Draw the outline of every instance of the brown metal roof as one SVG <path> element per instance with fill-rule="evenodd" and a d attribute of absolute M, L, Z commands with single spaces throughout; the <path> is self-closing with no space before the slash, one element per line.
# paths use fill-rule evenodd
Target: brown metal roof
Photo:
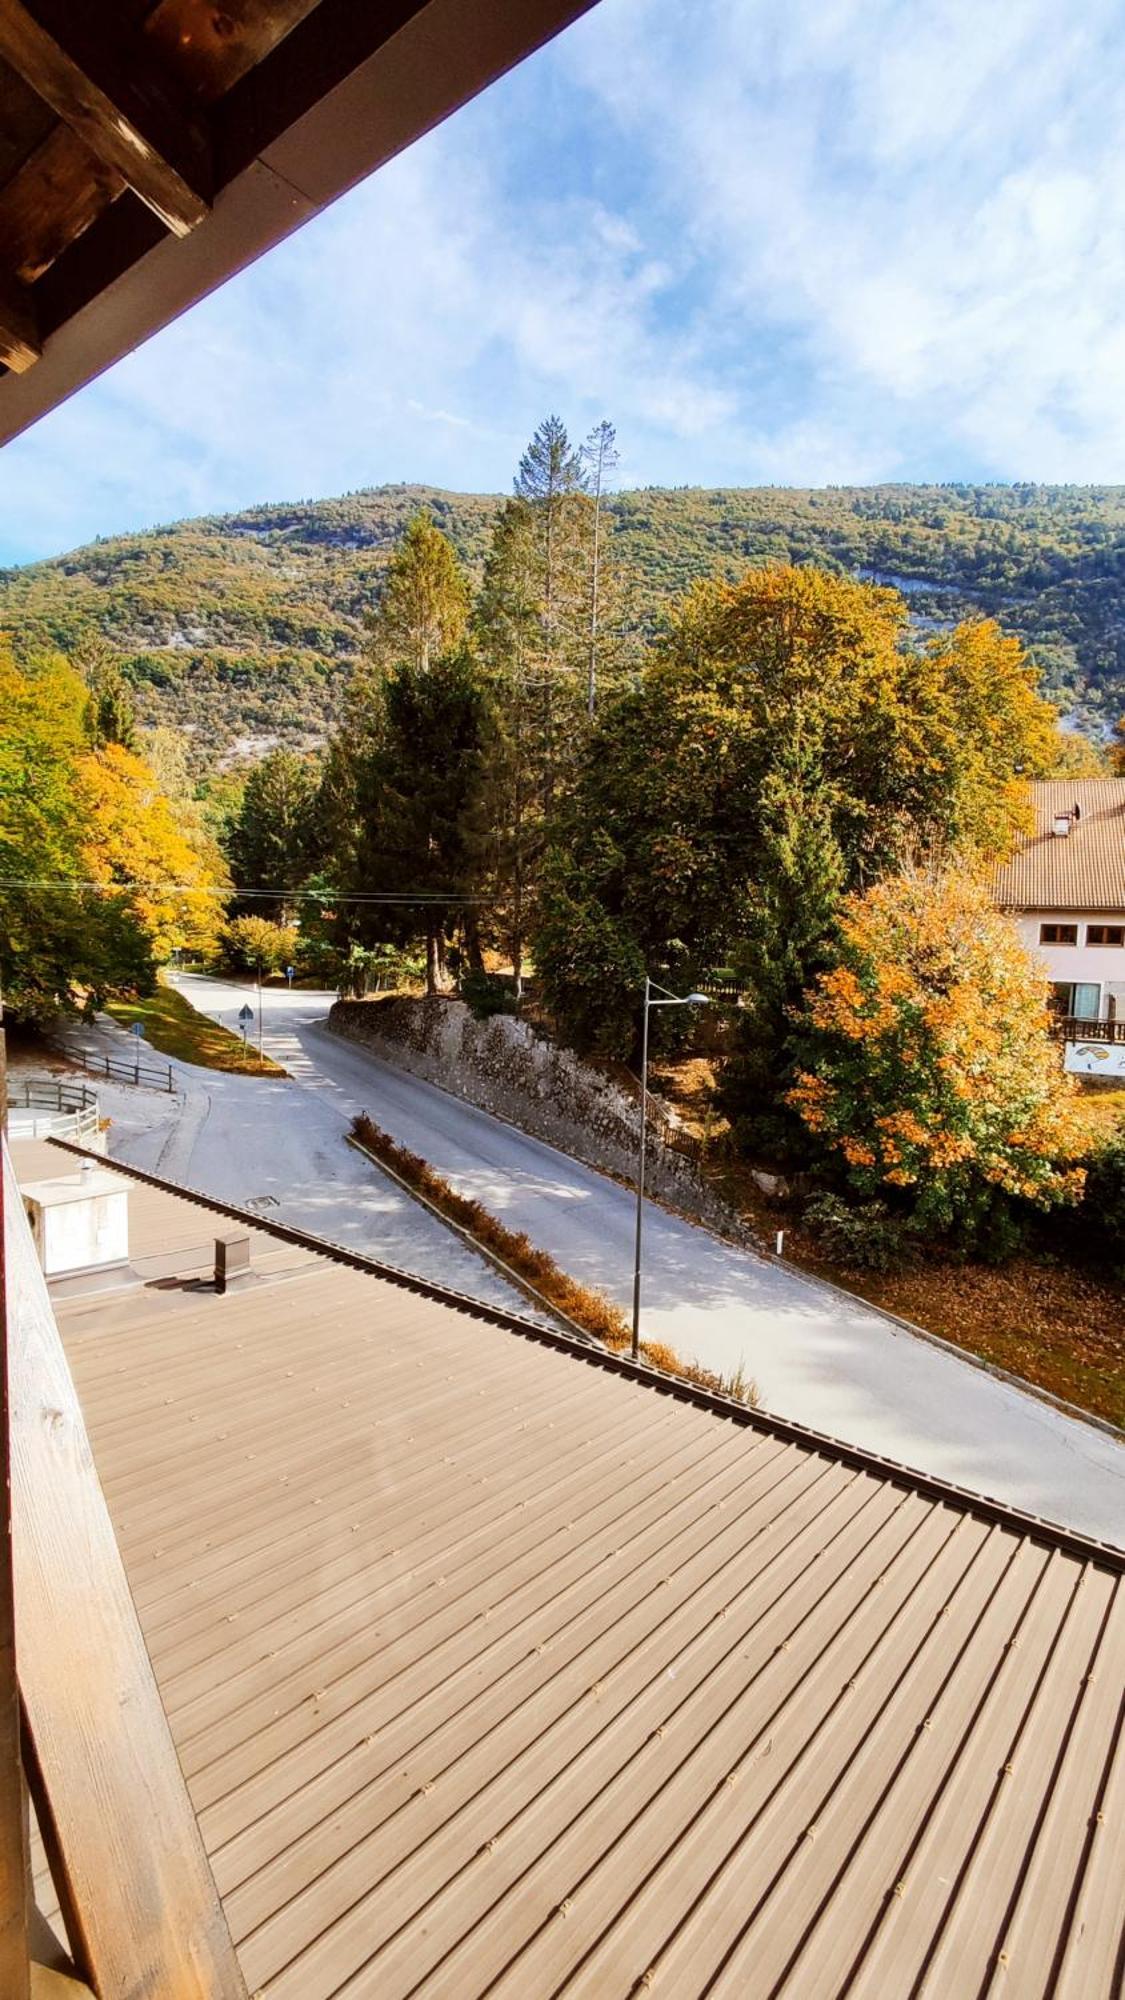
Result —
<path fill-rule="evenodd" d="M 996 877 L 993 891 L 1002 906 L 1011 909 L 1125 914 L 1125 778 L 1036 781 L 1030 787 L 1035 817 L 1035 830 Z M 1081 813 L 1065 837 L 1052 832 L 1055 816 L 1072 815 L 1076 803 Z"/>
<path fill-rule="evenodd" d="M 133 1255 L 149 1282 L 56 1298 L 60 1323 L 146 1639 L 249 1986 L 277 2000 L 406 1995 L 755 1995 L 1059 1995 L 1096 2000 L 1119 1991 L 1125 1754 L 1121 1741 L 1125 1559 L 732 1407 L 724 1415 L 694 1396 L 529 1330 L 528 1336 L 323 1257 L 263 1225 L 255 1234 L 256 1281 L 223 1297 L 150 1282 L 204 1267 L 215 1226 L 204 1205 L 138 1182 L 131 1199 Z M 66 1169 L 59 1149 L 15 1147 L 21 1178 Z"/>
<path fill-rule="evenodd" d="M 70 0 L 0 0 L 0 442 L 11 437 L 293 230 L 587 10 L 591 0 L 299 0 Z"/>

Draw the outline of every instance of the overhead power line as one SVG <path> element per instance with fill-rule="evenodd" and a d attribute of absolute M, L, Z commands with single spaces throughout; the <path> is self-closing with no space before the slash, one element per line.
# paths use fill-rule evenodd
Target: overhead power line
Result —
<path fill-rule="evenodd" d="M 494 898 L 430 890 L 404 891 L 389 893 L 359 892 L 351 893 L 275 887 L 239 888 L 151 881 L 103 882 L 70 878 L 15 879 L 0 879 L 0 891 L 56 889 L 151 893 L 170 895 L 210 896 L 225 900 L 312 901 L 321 904 L 416 905 L 420 904 L 463 905 L 490 903 Z"/>

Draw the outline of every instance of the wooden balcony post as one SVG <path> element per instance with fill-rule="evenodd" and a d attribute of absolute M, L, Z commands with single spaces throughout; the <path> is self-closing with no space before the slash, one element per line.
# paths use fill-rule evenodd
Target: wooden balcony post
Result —
<path fill-rule="evenodd" d="M 29 2000 L 28 1903 L 28 1851 L 26 1801 L 21 1754 L 19 1690 L 16 1667 L 13 1568 L 10 1401 L 4 1204 L 0 1187 L 0 1991 L 14 2000 Z M 0 1149 L 3 1145 L 3 1128 L 0 1120 Z M 0 1056 L 0 1090 L 3 1072 Z M 4 1031 L 0 1022 L 0 1046 Z"/>
<path fill-rule="evenodd" d="M 14 1592 L 19 1611 L 19 1689 L 27 1730 L 24 1757 L 76 1967 L 98 1994 L 134 2000 L 245 2000 L 246 1990 L 157 1688 L 42 1272 L 37 1260 L 7 1150 L 3 1162 L 7 1234 L 8 1366 Z M 15 1983 L 0 1986 L 4 1999 L 21 1991 Z"/>

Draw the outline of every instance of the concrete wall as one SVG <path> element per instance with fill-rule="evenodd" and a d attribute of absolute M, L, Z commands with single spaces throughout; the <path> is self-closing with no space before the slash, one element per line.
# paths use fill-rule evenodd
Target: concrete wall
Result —
<path fill-rule="evenodd" d="M 449 999 L 414 999 L 337 1000 L 327 1017 L 330 1030 L 371 1050 L 374 1054 L 475 1104 L 592 1166 L 631 1180 L 636 1175 L 640 1108 L 624 1091 L 571 1053 L 538 1036 L 528 1023 L 505 1015 L 477 1023 L 463 1002 Z M 732 1233 L 742 1233 L 736 1218 L 710 1187 L 693 1162 L 662 1144 L 650 1127 L 646 1178 L 649 1191 L 686 1213 Z"/>

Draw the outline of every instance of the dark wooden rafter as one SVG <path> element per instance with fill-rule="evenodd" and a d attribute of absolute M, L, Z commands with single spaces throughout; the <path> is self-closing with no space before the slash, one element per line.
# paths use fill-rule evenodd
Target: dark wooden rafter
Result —
<path fill-rule="evenodd" d="M 369 0 L 129 0 L 0 0 L 0 107 L 11 99 L 16 115 L 6 154 L 0 142 L 0 281 L 22 278 L 33 291 L 42 361 L 29 367 L 30 346 L 11 343 L 19 374 L 0 345 L 0 445 L 288 234 L 596 3 L 591 0 Z M 214 189 L 215 203 L 182 242 L 170 239 L 159 200 L 117 142 L 106 144 L 106 106 L 134 103 L 146 102 L 134 121 L 167 167 L 192 152 L 205 171 L 181 175 L 202 199 Z M 65 109 L 61 90 L 50 102 L 99 161 L 100 186 L 85 188 L 63 137 L 45 134 L 28 99 L 28 21 L 69 58 Z M 76 75 L 100 88 L 101 122 L 83 123 Z M 155 90 L 166 115 L 154 118 Z"/>
<path fill-rule="evenodd" d="M 58 122 L 24 162 L 0 193 L 0 268 L 25 285 L 32 285 L 125 188 L 124 177 L 91 154 L 87 146 L 69 126 Z"/>
<path fill-rule="evenodd" d="M 42 350 L 38 332 L 34 301 L 28 289 L 13 283 L 5 284 L 0 279 L 0 361 L 15 373 L 22 373 L 33 365 L 40 357 Z"/>
<path fill-rule="evenodd" d="M 204 103 L 215 101 L 262 61 L 321 0 L 241 0 L 236 9 L 216 6 L 213 0 L 158 0 L 144 22 L 144 36 L 184 80 L 193 97 Z M 375 0 L 368 0 L 362 12 L 376 12 Z"/>
<path fill-rule="evenodd" d="M 0 0 L 0 53 L 74 132 L 94 156 L 123 179 L 174 234 L 182 237 L 204 220 L 211 205 L 212 189 L 209 145 L 203 127 L 179 106 L 155 66 L 147 63 L 138 39 L 125 55 L 108 29 L 103 9 L 74 7 L 55 0 Z"/>

